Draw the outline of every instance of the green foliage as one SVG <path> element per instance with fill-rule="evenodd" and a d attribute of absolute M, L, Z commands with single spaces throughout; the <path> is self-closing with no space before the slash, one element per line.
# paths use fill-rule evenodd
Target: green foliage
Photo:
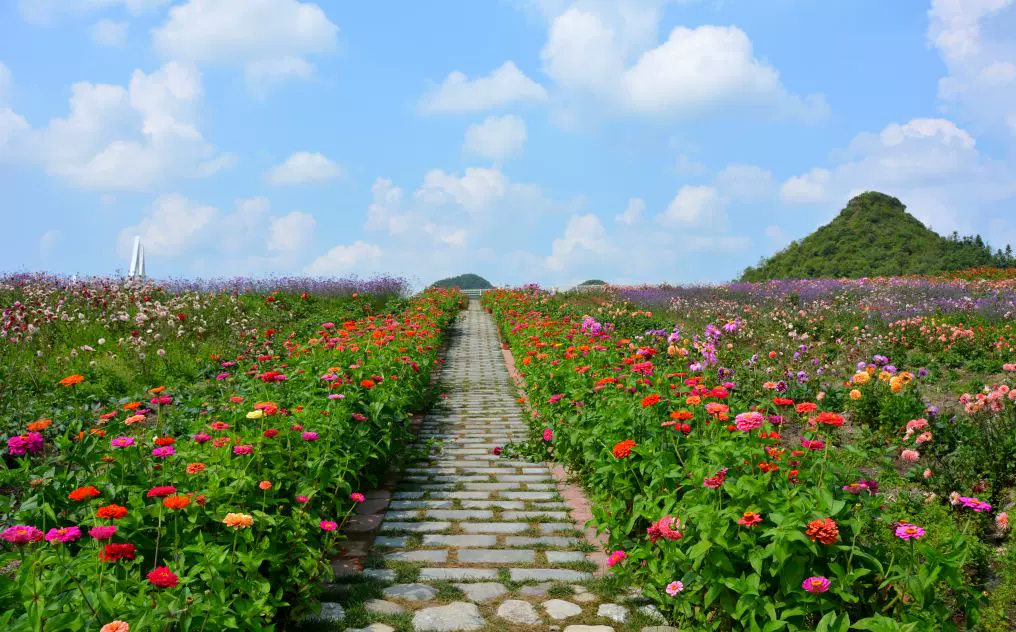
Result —
<path fill-rule="evenodd" d="M 944 238 L 929 229 L 905 210 L 905 206 L 896 198 L 878 192 L 867 192 L 853 198 L 834 220 L 803 239 L 793 242 L 783 250 L 744 271 L 741 281 L 799 278 L 852 278 L 886 276 L 934 274 L 985 266 L 1003 268 L 1016 266 L 1016 261 L 1010 250 L 993 252 L 979 235 L 960 238 L 956 233 Z"/>
<path fill-rule="evenodd" d="M 599 285 L 607 285 L 606 281 L 601 280 L 597 279 L 591 279 L 583 282 L 579 284 L 580 286 Z"/>
<path fill-rule="evenodd" d="M 467 273 L 456 276 L 439 280 L 433 283 L 431 287 L 448 289 L 457 288 L 462 290 L 485 289 L 489 289 L 493 288 L 489 281 L 478 275 L 471 273 Z"/>

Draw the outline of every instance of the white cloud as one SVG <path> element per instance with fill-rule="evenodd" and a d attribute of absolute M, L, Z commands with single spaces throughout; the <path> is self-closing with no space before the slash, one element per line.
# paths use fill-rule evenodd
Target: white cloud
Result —
<path fill-rule="evenodd" d="M 859 133 L 831 168 L 818 167 L 786 181 L 781 188 L 781 197 L 787 203 L 828 204 L 831 210 L 842 207 L 850 196 L 868 190 L 876 190 L 899 198 L 915 216 L 939 232 L 970 232 L 995 213 L 1008 213 L 998 207 L 1008 205 L 1016 195 L 1016 168 L 993 160 L 979 153 L 974 138 L 965 130 L 946 119 L 915 119 L 904 124 L 892 123 L 878 133 Z"/>
<path fill-rule="evenodd" d="M 40 164 L 49 174 L 63 178 L 80 187 L 101 190 L 145 190 L 174 177 L 201 177 L 208 174 L 205 161 L 216 161 L 215 148 L 204 139 L 196 126 L 196 110 L 201 97 L 201 77 L 193 68 L 171 61 L 150 75 L 136 69 L 128 86 L 80 82 L 71 86 L 70 113 L 64 118 L 53 118 L 45 128 L 34 129 L 21 117 L 9 110 L 0 110 L 0 158 L 16 156 L 24 164 Z"/>
<path fill-rule="evenodd" d="M 776 186 L 770 171 L 754 165 L 730 164 L 716 176 L 715 185 L 724 194 L 737 198 L 748 200 L 759 200 L 768 198 L 776 193 Z"/>
<path fill-rule="evenodd" d="M 614 255 L 614 247 L 607 238 L 606 232 L 597 216 L 590 214 L 579 216 L 574 216 L 569 219 L 563 236 L 554 240 L 551 249 L 551 253 L 546 259 L 546 264 L 549 269 L 558 271 L 570 268 L 594 256 L 599 257 L 610 256 Z"/>
<path fill-rule="evenodd" d="M 238 161 L 238 156 L 230 153 L 223 153 L 199 165 L 198 172 L 200 177 L 209 177 L 227 169 L 231 169 Z"/>
<path fill-rule="evenodd" d="M 741 110 L 758 111 L 767 117 L 815 120 L 828 115 L 828 106 L 820 95 L 799 96 L 789 93 L 783 86 L 775 69 L 755 57 L 751 40 L 738 27 L 702 26 L 693 29 L 681 26 L 674 28 L 664 43 L 645 49 L 658 24 L 659 12 L 654 8 L 621 12 L 612 17 L 601 9 L 572 7 L 552 20 L 547 41 L 541 53 L 545 70 L 557 84 L 570 93 L 590 96 L 612 107 L 635 114 L 675 117 L 694 117 Z M 639 56 L 629 67 L 627 60 L 634 52 Z"/>
<path fill-rule="evenodd" d="M 824 201 L 827 196 L 826 188 L 830 180 L 831 175 L 829 171 L 823 168 L 813 168 L 808 172 L 799 176 L 793 176 L 780 186 L 780 196 L 783 202 L 790 203 L 813 204 Z"/>
<path fill-rule="evenodd" d="M 687 185 L 682 187 L 659 218 L 664 224 L 686 226 L 700 226 L 714 224 L 721 224 L 725 218 L 724 201 L 715 188 L 708 186 L 695 186 Z"/>
<path fill-rule="evenodd" d="M 266 176 L 269 182 L 277 186 L 283 186 L 323 182 L 341 177 L 344 173 L 341 167 L 322 154 L 315 152 L 300 151 L 293 154 L 283 163 L 270 170 Z"/>
<path fill-rule="evenodd" d="M 1016 108 L 1016 41 L 1009 35 L 1016 27 L 1016 0 L 932 0 L 927 35 L 929 43 L 937 49 L 949 72 L 939 80 L 939 96 L 944 112 L 973 125 L 975 129 L 993 132 L 1005 129 L 1008 115 Z"/>
<path fill-rule="evenodd" d="M 311 242 L 317 223 L 314 217 L 308 214 L 294 211 L 282 217 L 272 218 L 268 240 L 268 249 L 272 251 L 295 252 L 307 246 Z"/>
<path fill-rule="evenodd" d="M 101 19 L 92 26 L 90 31 L 93 41 L 101 45 L 110 47 L 119 48 L 125 47 L 127 43 L 128 27 L 128 22 L 124 21 L 118 22 L 107 19 Z"/>
<path fill-rule="evenodd" d="M 503 65 L 486 76 L 471 80 L 463 73 L 459 71 L 451 72 L 440 85 L 425 93 L 418 105 L 418 111 L 424 115 L 476 112 L 500 108 L 513 103 L 529 101 L 539 102 L 547 99 L 547 92 L 543 87 L 528 77 L 511 61 L 506 61 Z"/>
<path fill-rule="evenodd" d="M 160 196 L 154 203 L 151 214 L 143 219 L 136 225 L 124 228 L 119 234 L 117 241 L 119 254 L 123 257 L 129 256 L 135 236 L 140 236 L 147 256 L 170 258 L 178 256 L 193 247 L 198 237 L 217 215 L 217 209 L 211 206 L 200 205 L 178 194 Z"/>
<path fill-rule="evenodd" d="M 462 177 L 438 169 L 432 170 L 425 175 L 423 185 L 413 194 L 417 199 L 425 203 L 438 205 L 453 201 L 470 211 L 482 211 L 488 209 L 493 202 L 504 197 L 509 189 L 508 180 L 499 170 L 484 168 L 472 167 L 466 169 Z"/>
<path fill-rule="evenodd" d="M 625 209 L 620 215 L 616 216 L 615 220 L 620 223 L 626 225 L 633 225 L 642 221 L 646 205 L 644 200 L 636 197 L 629 200 Z"/>
<path fill-rule="evenodd" d="M 338 245 L 332 248 L 325 254 L 317 258 L 304 269 L 307 274 L 319 276 L 335 276 L 353 273 L 373 272 L 377 271 L 382 259 L 382 252 L 381 247 L 358 240 L 349 245 Z"/>
<path fill-rule="evenodd" d="M 527 132 L 525 122 L 517 116 L 513 115 L 487 117 L 482 123 L 470 125 L 466 132 L 463 148 L 467 153 L 498 161 L 517 156 L 521 154 L 527 140 Z"/>
<path fill-rule="evenodd" d="M 189 0 L 183 4 L 171 7 L 167 22 L 153 30 L 153 44 L 157 52 L 165 57 L 212 65 L 243 66 L 253 89 L 264 90 L 270 84 L 285 78 L 310 76 L 314 67 L 305 59 L 306 55 L 328 53 L 336 48 L 338 28 L 317 4 L 292 0 Z"/>

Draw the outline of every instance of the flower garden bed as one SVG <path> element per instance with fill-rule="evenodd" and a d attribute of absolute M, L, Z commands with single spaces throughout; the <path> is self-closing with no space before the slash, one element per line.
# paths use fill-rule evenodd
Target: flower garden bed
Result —
<path fill-rule="evenodd" d="M 887 323 L 852 330 L 835 326 L 857 318 L 849 305 L 793 310 L 721 298 L 647 307 L 623 301 L 617 294 L 556 296 L 531 289 L 493 291 L 484 297 L 526 383 L 525 399 L 534 414 L 531 442 L 513 449 L 562 462 L 585 486 L 593 503 L 593 524 L 609 536 L 610 563 L 621 582 L 638 587 L 677 623 L 700 630 L 891 630 L 1006 629 L 1007 624 L 985 592 L 1012 555 L 1007 547 L 993 548 L 1006 540 L 1012 481 L 1005 467 L 1016 454 L 1006 439 L 1016 426 L 1006 345 L 984 344 L 964 358 L 994 367 L 1002 381 L 980 394 L 947 397 L 961 418 L 951 420 L 922 394 L 933 380 L 924 370 L 895 368 L 877 345 L 894 340 Z M 980 463 L 964 456 L 964 446 L 978 446 Z M 996 319 L 995 331 L 1011 326 Z"/>
<path fill-rule="evenodd" d="M 138 335 L 118 336 L 119 317 L 105 320 L 112 311 L 80 295 L 106 292 L 107 301 L 131 288 L 31 288 L 37 294 L 74 293 L 67 301 L 82 304 L 84 326 L 58 317 L 24 329 L 19 349 L 7 338 L 8 357 L 51 356 L 36 374 L 37 382 L 8 375 L 5 386 L 23 399 L 4 408 L 5 450 L 0 509 L 3 544 L 0 566 L 9 570 L 0 580 L 0 626 L 5 630 L 127 630 L 190 630 L 269 630 L 315 610 L 344 521 L 401 451 L 408 436 L 409 416 L 429 404 L 431 374 L 446 325 L 465 304 L 458 292 L 428 291 L 409 299 L 348 293 L 335 297 L 307 294 L 210 295 L 198 290 L 158 294 L 154 287 L 139 288 L 131 300 L 119 299 Z M 77 337 L 118 339 L 116 353 L 83 351 Z M 178 341 L 168 336 L 198 318 L 217 338 L 183 330 Z M 156 295 L 161 308 L 137 322 L 139 314 L 148 314 L 144 293 Z M 113 379 L 131 363 L 159 383 L 134 375 Z M 57 380 L 51 373 L 73 366 L 80 369 Z M 136 387 L 121 391 L 109 390 L 114 382 Z M 167 354 L 152 353 L 155 344 L 165 344 Z M 198 348 L 199 357 L 178 357 Z"/>

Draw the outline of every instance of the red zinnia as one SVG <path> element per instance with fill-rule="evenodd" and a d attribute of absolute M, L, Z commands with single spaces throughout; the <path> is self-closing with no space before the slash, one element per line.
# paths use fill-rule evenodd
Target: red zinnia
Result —
<path fill-rule="evenodd" d="M 827 545 L 834 544 L 839 538 L 839 531 L 837 523 L 832 518 L 824 518 L 826 519 L 812 521 L 808 524 L 805 535 L 810 539 Z"/>
<path fill-rule="evenodd" d="M 844 418 L 840 415 L 832 412 L 824 411 L 818 414 L 815 419 L 815 423 L 828 425 L 838 427 L 842 426 L 844 422 Z"/>
<path fill-rule="evenodd" d="M 166 566 L 156 568 L 147 574 L 148 581 L 155 586 L 161 588 L 172 588 L 178 585 L 179 581 L 177 576 Z"/>
<path fill-rule="evenodd" d="M 83 487 L 77 488 L 68 495 L 69 499 L 79 502 L 98 496 L 101 492 L 95 487 L 90 485 Z"/>
<path fill-rule="evenodd" d="M 161 437 L 156 439 L 155 439 L 154 443 L 159 446 L 164 446 L 171 445 L 175 443 L 175 439 L 170 437 Z"/>
<path fill-rule="evenodd" d="M 127 508 L 116 504 L 111 504 L 109 505 L 105 505 L 99 508 L 96 513 L 97 517 L 107 519 L 120 519 L 126 516 L 128 512 Z"/>
<path fill-rule="evenodd" d="M 817 410 L 818 406 L 812 402 L 804 402 L 797 405 L 795 409 L 798 413 L 803 414 Z"/>
<path fill-rule="evenodd" d="M 158 486 L 150 489 L 147 494 L 147 498 L 160 498 L 167 497 L 177 492 L 177 489 L 173 486 Z"/>
<path fill-rule="evenodd" d="M 792 399 L 780 397 L 773 398 L 773 403 L 777 406 L 790 406 L 794 404 L 794 400 Z"/>
<path fill-rule="evenodd" d="M 121 559 L 133 560 L 136 555 L 136 550 L 134 544 L 124 543 L 115 543 L 105 545 L 104 550 L 100 551 L 99 557 L 102 562 L 115 562 Z"/>

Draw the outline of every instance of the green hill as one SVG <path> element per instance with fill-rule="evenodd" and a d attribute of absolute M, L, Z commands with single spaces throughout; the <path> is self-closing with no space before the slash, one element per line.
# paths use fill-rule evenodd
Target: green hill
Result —
<path fill-rule="evenodd" d="M 446 288 L 452 288 L 456 287 L 463 290 L 482 289 L 492 289 L 493 287 L 487 280 L 480 276 L 472 273 L 468 273 L 453 277 L 442 279 L 433 283 L 431 287 Z"/>
<path fill-rule="evenodd" d="M 784 278 L 851 278 L 885 276 L 934 274 L 982 266 L 1007 267 L 1016 266 L 1011 247 L 994 253 L 979 235 L 961 237 L 955 232 L 948 238 L 931 231 L 906 211 L 906 207 L 896 198 L 877 192 L 867 192 L 853 198 L 834 220 L 801 240 L 793 242 L 781 251 L 744 271 L 741 281 L 759 281 Z"/>
<path fill-rule="evenodd" d="M 581 286 L 600 285 L 606 285 L 605 281 L 597 279 L 591 279 L 585 281 L 578 285 Z"/>

